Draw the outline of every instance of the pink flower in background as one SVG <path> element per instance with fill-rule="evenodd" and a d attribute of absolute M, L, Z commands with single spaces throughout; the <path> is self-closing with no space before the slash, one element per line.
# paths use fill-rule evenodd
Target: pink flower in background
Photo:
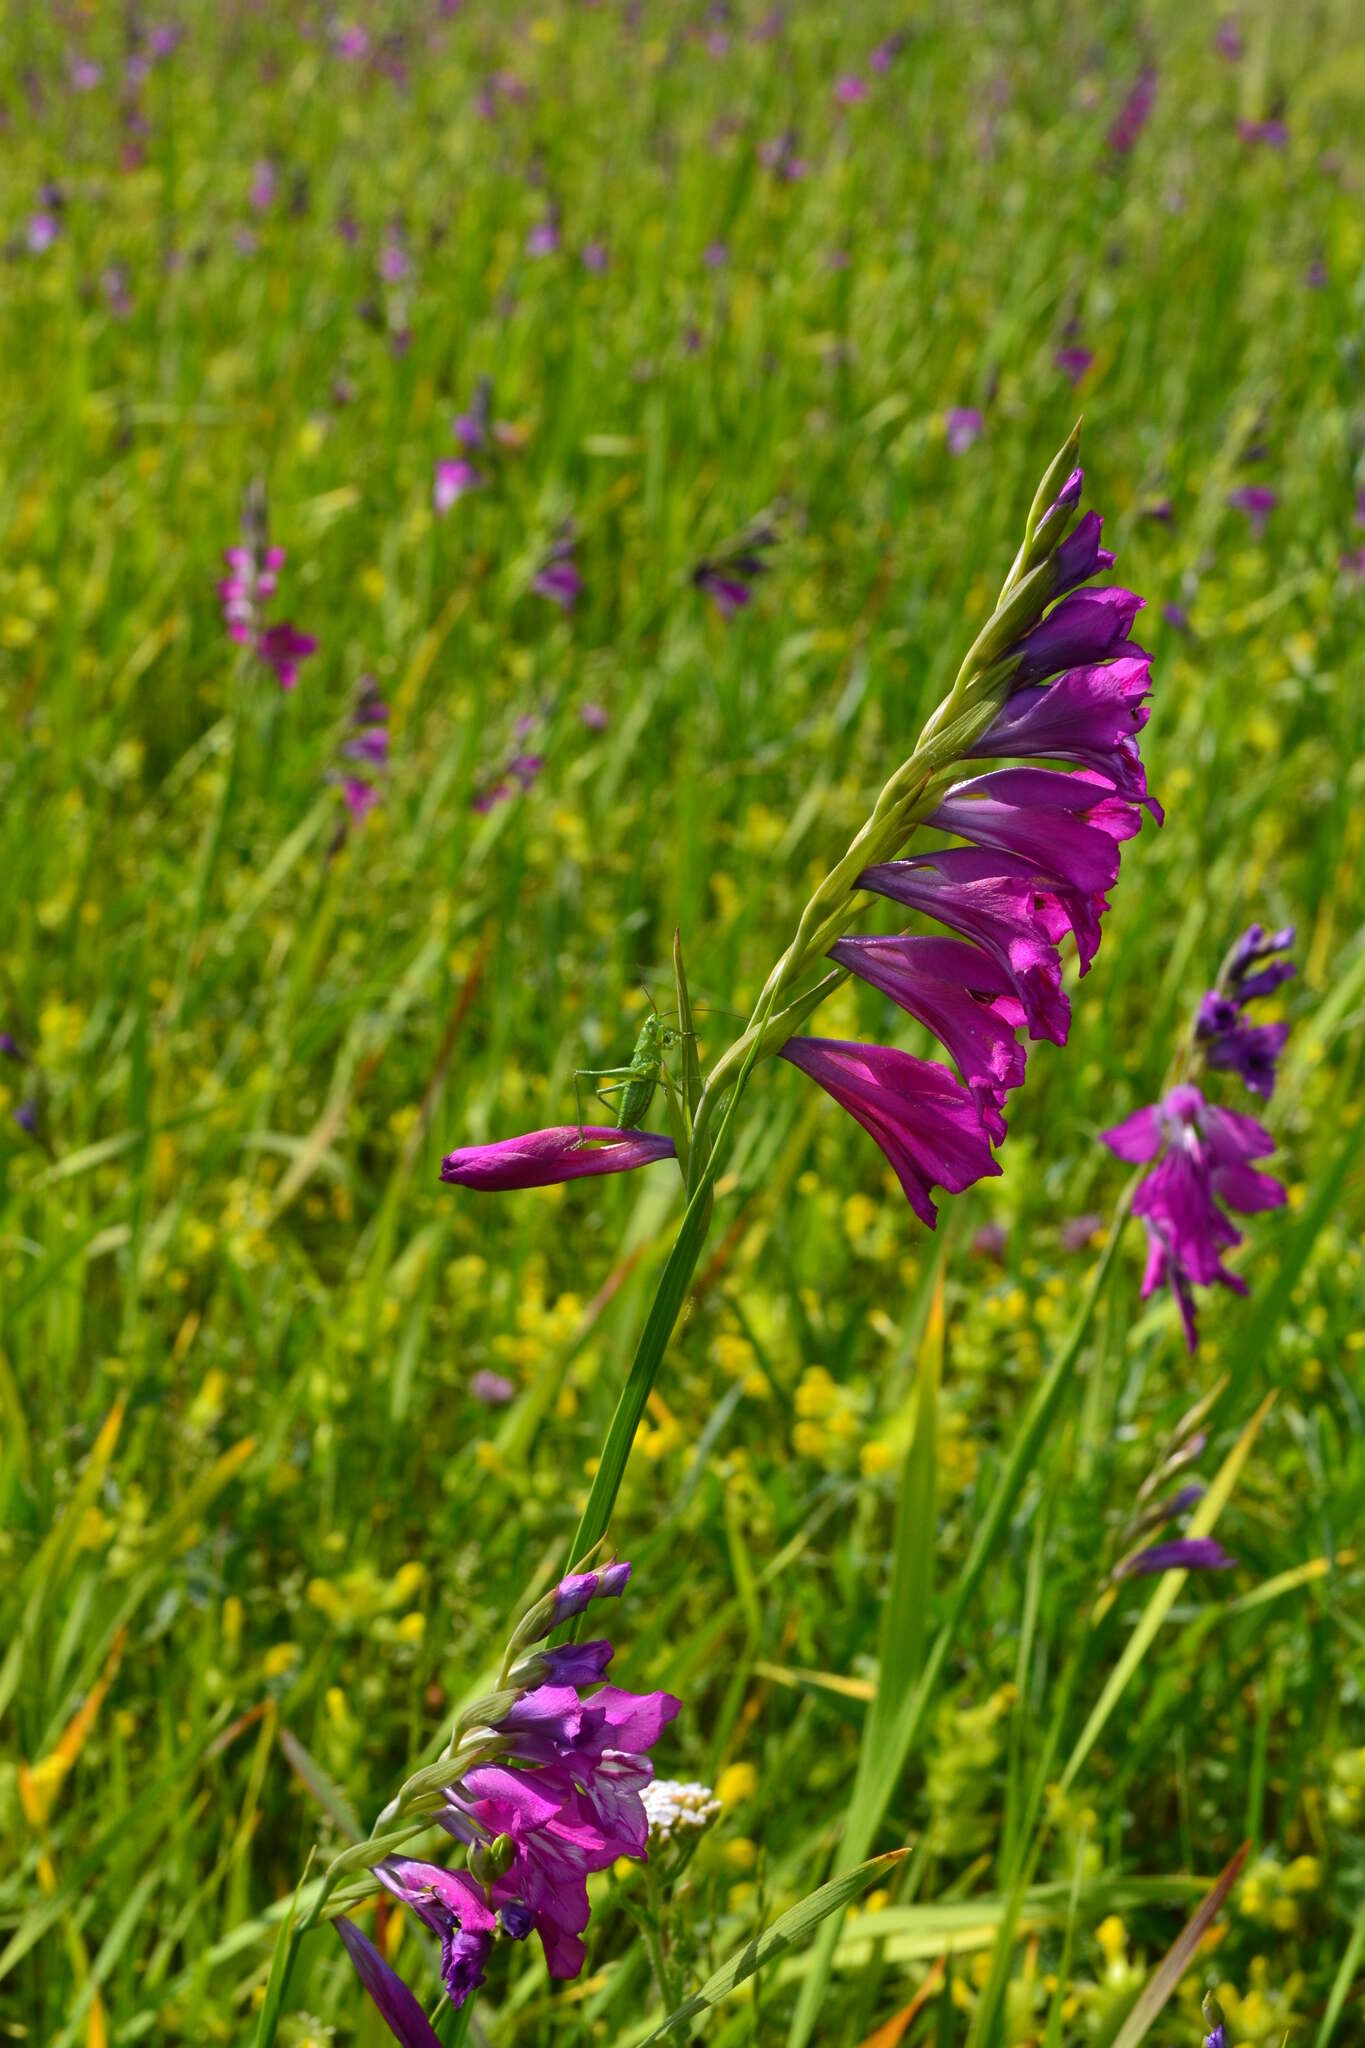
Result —
<path fill-rule="evenodd" d="M 260 661 L 274 672 L 283 692 L 296 687 L 301 663 L 316 651 L 316 638 L 299 630 L 288 620 L 267 623 L 263 612 L 276 592 L 279 571 L 286 558 L 285 549 L 269 544 L 264 489 L 253 483 L 245 495 L 242 519 L 243 542 L 223 552 L 229 574 L 217 584 L 223 618 L 232 640 L 251 649 Z"/>

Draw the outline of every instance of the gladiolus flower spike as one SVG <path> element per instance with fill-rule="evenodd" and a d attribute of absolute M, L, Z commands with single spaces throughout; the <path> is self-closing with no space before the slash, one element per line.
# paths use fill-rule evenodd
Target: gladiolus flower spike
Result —
<path fill-rule="evenodd" d="M 272 670 L 282 691 L 289 692 L 296 688 L 301 663 L 316 651 L 319 642 L 311 635 L 299 631 L 289 619 L 266 623 L 265 607 L 275 593 L 279 571 L 287 557 L 284 549 L 269 543 L 265 494 L 260 484 L 252 484 L 245 495 L 241 523 L 242 543 L 223 552 L 229 574 L 217 584 L 223 619 L 231 639 L 249 648 L 263 665 Z"/>
<path fill-rule="evenodd" d="M 1119 1159 L 1154 1166 L 1138 1188 L 1132 1207 L 1147 1229 L 1148 1257 L 1141 1290 L 1143 1301 L 1164 1284 L 1171 1287 L 1191 1353 L 1199 1341 L 1193 1288 L 1218 1284 L 1245 1295 L 1248 1283 L 1223 1264 L 1223 1253 L 1244 1241 L 1228 1213 L 1254 1214 L 1285 1205 L 1285 1186 L 1250 1163 L 1275 1151 L 1275 1140 L 1256 1118 L 1209 1103 L 1195 1078 L 1201 1067 L 1236 1072 L 1250 1092 L 1268 1101 L 1289 1028 L 1286 1023 L 1248 1024 L 1243 1015 L 1247 1005 L 1273 993 L 1296 972 L 1292 963 L 1276 957 L 1294 942 L 1293 927 L 1269 934 L 1255 924 L 1231 948 L 1215 984 L 1201 999 L 1183 1066 L 1187 1075 L 1159 1099 L 1100 1135 Z"/>
<path fill-rule="evenodd" d="M 823 1087 L 878 1141 L 918 1217 L 934 1226 L 933 1187 L 959 1192 L 998 1170 L 990 1149 L 1005 1139 L 1005 1098 L 1024 1078 L 1026 1054 L 1018 1035 L 1065 1044 L 1071 1019 L 1058 944 L 1072 933 L 1081 975 L 1093 964 L 1123 845 L 1139 831 L 1144 809 L 1159 826 L 1162 810 L 1148 789 L 1138 741 L 1148 716 L 1151 659 L 1129 636 L 1144 599 L 1121 586 L 1092 581 L 1113 568 L 1098 514 L 1079 510 L 1083 484 L 1074 433 L 1039 484 L 1020 548 L 997 604 L 909 758 L 891 776 L 861 832 L 806 906 L 792 942 L 769 978 L 747 1029 L 716 1063 L 699 1095 L 684 1170 L 691 1190 L 705 1158 L 708 1121 L 753 1054 L 780 1054 Z M 618 1132 L 561 1128 L 449 1154 L 442 1178 L 479 1188 L 524 1187 L 640 1165 L 673 1149 L 623 1118 Z M 956 1070 L 893 1048 L 797 1036 L 799 1027 L 846 972 L 871 983 L 939 1040 Z M 869 892 L 929 919 L 940 931 L 877 937 L 851 932 Z M 905 857 L 905 842 L 923 824 L 955 842 Z M 762 568 L 753 531 L 742 563 L 747 580 Z M 711 594 L 730 612 L 748 599 L 746 589 Z M 808 980 L 827 959 L 839 971 L 811 987 Z M 962 773 L 979 760 L 1029 764 Z"/>
<path fill-rule="evenodd" d="M 408 1781 L 389 1818 L 412 1812 L 417 1828 L 434 1819 L 464 1848 L 464 1869 L 392 1854 L 369 1866 L 378 1882 L 415 1913 L 440 1944 L 442 1985 L 457 2010 L 482 1983 L 494 1941 L 538 1934 L 552 1978 L 577 1977 L 587 1954 L 581 1937 L 591 1918 L 586 1879 L 624 1857 L 646 1861 L 651 1820 L 641 1795 L 654 1777 L 649 1753 L 680 1706 L 663 1691 L 640 1695 L 600 1682 L 614 1653 L 608 1640 L 536 1649 L 549 1633 L 599 1600 L 621 1594 L 631 1573 L 628 1562 L 571 1574 L 530 1610 L 508 1644 L 497 1693 L 474 1704 L 457 1722 L 445 1760 Z M 350 1921 L 338 1917 L 337 1930 L 392 2035 L 408 2048 L 424 2048 L 436 2038 L 412 1994 Z"/>

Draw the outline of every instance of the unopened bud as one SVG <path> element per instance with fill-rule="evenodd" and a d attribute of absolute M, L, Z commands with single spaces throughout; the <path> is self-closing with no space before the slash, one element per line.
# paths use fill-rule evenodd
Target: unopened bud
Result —
<path fill-rule="evenodd" d="M 486 1844 L 477 1843 L 471 1847 L 468 1856 L 468 1868 L 480 1883 L 491 1885 L 507 1873 L 515 1858 L 515 1842 L 510 1834 L 502 1833 Z"/>

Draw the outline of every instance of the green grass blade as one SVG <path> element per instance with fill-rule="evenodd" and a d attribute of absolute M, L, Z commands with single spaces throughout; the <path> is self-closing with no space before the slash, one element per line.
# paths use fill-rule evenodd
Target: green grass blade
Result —
<path fill-rule="evenodd" d="M 1184 1569 L 1162 1572 L 1156 1588 L 1093 1709 L 1062 1773 L 1060 1784 L 1063 1793 L 1070 1788 L 1123 1693 L 1147 1653 L 1189 1575 Z M 1276 1397 L 1273 1389 L 1264 1399 L 1234 1445 L 1189 1522 L 1188 1533 L 1193 1539 L 1210 1534 L 1238 1479 L 1264 1419 Z"/>
<path fill-rule="evenodd" d="M 647 2048 L 691 2022 L 697 2015 L 720 2004 L 733 1991 L 766 1964 L 799 1945 L 820 1922 L 841 1911 L 904 1857 L 905 1850 L 897 1850 L 873 1859 L 825 1884 L 782 1916 L 710 1976 L 702 1986 L 645 2039 L 640 2048 Z"/>
<path fill-rule="evenodd" d="M 970 1552 L 953 1592 L 947 1615 L 933 1642 L 919 1682 L 905 1696 L 888 1722 L 881 1747 L 869 1767 L 858 1806 L 849 1809 L 837 1859 L 841 1868 L 865 1854 L 886 1811 L 923 1722 L 939 1678 L 971 1600 L 1002 1537 L 1014 1505 L 1070 1382 L 1111 1268 L 1127 1210 L 1127 1197 L 1121 1204 L 1068 1336 L 1034 1395 L 982 1519 L 977 1525 Z M 837 1919 L 822 1929 L 809 1978 L 793 2016 L 787 2048 L 803 2048 L 810 2039 L 838 1934 Z"/>
<path fill-rule="evenodd" d="M 1365 1949 L 1365 1900 L 1357 1911 L 1353 1929 L 1335 1975 L 1320 2027 L 1313 2048 L 1328 2048 Z"/>
<path fill-rule="evenodd" d="M 1243 1844 L 1226 1866 L 1208 1894 L 1159 1965 L 1112 2042 L 1109 2048 L 1136 2048 L 1157 2018 L 1195 1957 L 1204 1936 L 1232 1889 L 1249 1852 L 1249 1844 Z"/>

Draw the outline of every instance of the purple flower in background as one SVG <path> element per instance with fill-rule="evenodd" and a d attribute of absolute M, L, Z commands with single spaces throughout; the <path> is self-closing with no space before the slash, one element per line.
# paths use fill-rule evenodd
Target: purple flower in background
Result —
<path fill-rule="evenodd" d="M 1246 485 L 1236 489 L 1228 495 L 1227 503 L 1231 508 L 1242 511 L 1247 517 L 1253 533 L 1259 539 L 1264 533 L 1271 513 L 1279 503 L 1277 491 L 1267 485 Z"/>
<path fill-rule="evenodd" d="M 865 101 L 869 95 L 869 88 L 866 81 L 856 74 L 846 74 L 837 80 L 833 90 L 835 100 L 842 105 L 854 105 Z"/>
<path fill-rule="evenodd" d="M 515 1398 L 516 1390 L 514 1383 L 503 1375 L 489 1369 L 481 1369 L 472 1376 L 468 1387 L 471 1397 L 487 1406 L 498 1407 L 507 1405 Z"/>
<path fill-rule="evenodd" d="M 1178 1538 L 1154 1545 L 1126 1559 L 1116 1567 L 1113 1576 L 1117 1579 L 1158 1574 L 1168 1570 L 1219 1571 L 1234 1568 L 1237 1562 L 1214 1538 Z"/>
<path fill-rule="evenodd" d="M 466 493 L 483 485 L 484 477 L 474 464 L 464 458 L 438 460 L 435 467 L 433 486 L 433 507 L 438 516 L 444 516 Z"/>
<path fill-rule="evenodd" d="M 381 280 L 388 285 L 398 285 L 405 281 L 410 273 L 411 266 L 401 223 L 396 221 L 387 228 L 377 259 L 377 268 Z"/>
<path fill-rule="evenodd" d="M 257 161 L 253 168 L 248 194 L 250 204 L 258 212 L 267 211 L 273 204 L 277 195 L 278 183 L 277 171 L 274 162 L 267 157 Z"/>
<path fill-rule="evenodd" d="M 526 251 L 530 256 L 543 256 L 557 253 L 560 247 L 561 239 L 558 211 L 553 209 L 541 221 L 532 226 L 526 238 Z"/>
<path fill-rule="evenodd" d="M 1269 996 L 1297 971 L 1292 961 L 1272 958 L 1294 943 L 1294 926 L 1268 935 L 1259 924 L 1251 926 L 1234 948 L 1215 988 L 1203 995 L 1196 1018 L 1195 1037 L 1207 1064 L 1214 1069 L 1235 1071 L 1250 1091 L 1267 1101 L 1273 1092 L 1278 1061 L 1288 1037 L 1289 1026 L 1283 1022 L 1259 1025 L 1247 1023 L 1243 1015 L 1247 1004 Z"/>
<path fill-rule="evenodd" d="M 130 278 L 126 266 L 116 263 L 107 266 L 102 275 L 101 283 L 107 305 L 112 317 L 123 321 L 131 315 L 133 308 L 129 290 Z"/>
<path fill-rule="evenodd" d="M 1073 386 L 1079 383 L 1094 362 L 1093 352 L 1081 345 L 1069 344 L 1058 349 L 1054 355 L 1054 366 L 1064 373 Z"/>
<path fill-rule="evenodd" d="M 1111 152 L 1122 155 L 1132 151 L 1148 121 L 1156 98 L 1157 72 L 1149 64 L 1139 74 L 1108 132 L 1107 143 Z"/>
<path fill-rule="evenodd" d="M 370 53 L 370 41 L 366 29 L 359 23 L 338 24 L 334 37 L 334 47 L 338 55 L 350 61 L 363 62 Z"/>
<path fill-rule="evenodd" d="M 72 58 L 70 66 L 70 79 L 73 90 L 83 93 L 93 90 L 99 85 L 103 77 L 102 67 L 96 62 L 86 57 L 77 56 Z"/>
<path fill-rule="evenodd" d="M 468 411 L 455 417 L 452 429 L 455 439 L 469 453 L 477 452 L 485 446 L 489 435 L 491 404 L 491 380 L 485 376 L 478 380 Z"/>
<path fill-rule="evenodd" d="M 729 248 L 723 241 L 713 240 L 704 247 L 702 261 L 709 269 L 721 269 L 729 263 Z"/>
<path fill-rule="evenodd" d="M 795 130 L 788 129 L 779 136 L 759 145 L 758 156 L 760 163 L 784 182 L 797 182 L 808 175 L 810 165 L 798 152 L 798 140 Z"/>
<path fill-rule="evenodd" d="M 907 37 L 902 33 L 894 33 L 873 48 L 868 57 L 869 68 L 879 74 L 884 74 L 890 70 L 892 62 L 904 46 Z"/>
<path fill-rule="evenodd" d="M 609 257 L 606 244 L 600 240 L 591 240 L 582 246 L 580 253 L 580 260 L 584 269 L 595 275 L 604 275 L 609 266 Z"/>
<path fill-rule="evenodd" d="M 603 705 L 595 702 L 587 702 L 580 709 L 580 719 L 584 726 L 593 731 L 601 731 L 606 729 L 610 722 L 609 713 Z"/>
<path fill-rule="evenodd" d="M 242 519 L 242 543 L 223 552 L 229 574 L 217 584 L 223 618 L 231 638 L 252 650 L 261 662 L 273 670 L 282 690 L 288 692 L 296 686 L 301 662 L 317 650 L 318 641 L 286 620 L 266 625 L 263 609 L 275 593 L 279 571 L 286 558 L 285 549 L 269 544 L 264 490 L 254 483 L 245 495 Z"/>
<path fill-rule="evenodd" d="M 823 1088 L 873 1136 L 889 1161 L 914 1212 L 930 1229 L 936 1225 L 937 1209 L 930 1196 L 933 1186 L 958 1194 L 984 1177 L 1001 1173 L 983 1131 L 976 1099 L 941 1064 L 920 1060 L 895 1048 L 828 1040 L 792 1038 L 781 1053 Z"/>
<path fill-rule="evenodd" d="M 1222 1254 L 1243 1241 L 1226 1211 L 1253 1214 L 1285 1205 L 1284 1186 L 1249 1163 L 1274 1151 L 1274 1140 L 1254 1118 L 1209 1104 L 1197 1086 L 1187 1082 L 1174 1087 L 1160 1102 L 1137 1112 L 1100 1136 L 1118 1158 L 1133 1163 L 1157 1162 L 1137 1191 L 1132 1210 L 1144 1220 L 1148 1237 L 1148 1259 L 1140 1295 L 1144 1301 L 1161 1285 L 1168 1284 L 1178 1304 L 1190 1352 L 1198 1346 L 1193 1287 L 1219 1284 L 1245 1294 L 1246 1282 L 1222 1263 Z"/>
<path fill-rule="evenodd" d="M 949 452 L 956 456 L 966 452 L 983 436 L 985 425 L 984 416 L 977 408 L 951 408 L 945 415 L 945 437 Z"/>
<path fill-rule="evenodd" d="M 351 823 L 358 826 L 381 799 L 378 781 L 388 770 L 390 743 L 388 728 L 390 710 L 371 676 L 362 676 L 348 719 L 349 734 L 339 749 L 344 765 L 337 779 Z"/>
<path fill-rule="evenodd" d="M 533 579 L 530 587 L 535 593 L 548 599 L 566 612 L 573 610 L 582 594 L 584 585 L 575 560 L 576 536 L 572 521 L 565 521 Z"/>
<path fill-rule="evenodd" d="M 457 1149 L 442 1159 L 441 1181 L 490 1192 L 547 1186 L 587 1176 L 616 1173 L 674 1156 L 674 1145 L 667 1136 L 636 1130 L 622 1132 L 613 1127 L 575 1125 L 545 1129 L 488 1144 Z"/>
<path fill-rule="evenodd" d="M 1214 38 L 1214 46 L 1218 54 L 1230 62 L 1238 62 L 1243 55 L 1245 46 L 1240 24 L 1235 16 L 1225 16 L 1219 21 Z"/>
<path fill-rule="evenodd" d="M 55 243 L 61 234 L 61 223 L 56 211 L 40 210 L 30 217 L 26 233 L 26 242 L 29 252 L 36 255 L 46 253 Z"/>
<path fill-rule="evenodd" d="M 754 583 L 768 571 L 768 564 L 762 559 L 763 553 L 775 545 L 778 538 L 776 526 L 767 515 L 762 515 L 743 532 L 711 556 L 702 560 L 692 572 L 693 585 L 711 598 L 722 618 L 728 620 L 750 603 Z"/>
<path fill-rule="evenodd" d="M 1288 139 L 1287 125 L 1280 119 L 1273 118 L 1257 121 L 1239 120 L 1237 124 L 1237 134 L 1242 141 L 1250 145 L 1259 145 L 1281 150 L 1287 147 Z"/>
<path fill-rule="evenodd" d="M 301 663 L 316 650 L 318 643 L 313 636 L 300 631 L 288 620 L 273 623 L 265 627 L 257 637 L 255 651 L 263 663 L 274 671 L 281 691 L 289 693 L 297 686 Z"/>

